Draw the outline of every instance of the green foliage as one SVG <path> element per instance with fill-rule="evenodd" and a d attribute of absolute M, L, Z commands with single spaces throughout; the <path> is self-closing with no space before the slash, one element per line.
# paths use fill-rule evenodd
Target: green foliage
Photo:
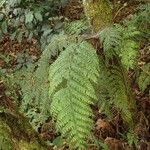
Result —
<path fill-rule="evenodd" d="M 118 46 L 119 48 L 121 41 L 122 37 L 121 36 L 120 30 L 117 28 L 121 28 L 122 30 L 121 26 L 117 26 L 117 25 L 115 26 L 106 28 L 100 32 L 100 39 L 103 45 L 104 51 L 107 59 L 111 59 L 115 54 L 114 50 L 112 50 Z"/>
<path fill-rule="evenodd" d="M 128 70 L 129 68 L 133 69 L 138 66 L 137 65 L 138 58 L 139 52 L 139 41 L 143 36 L 146 38 L 148 38 L 150 34 L 149 27 L 150 23 L 149 21 L 150 9 L 150 5 L 149 3 L 142 6 L 138 9 L 138 13 L 137 13 L 130 19 L 128 19 L 124 20 L 123 25 L 121 25 L 115 24 L 114 26 L 106 28 L 100 32 L 99 37 L 100 35 L 100 39 L 103 44 L 104 51 L 107 59 L 111 59 L 115 56 L 119 57 L 121 60 L 123 66 Z"/>
<path fill-rule="evenodd" d="M 62 148 L 62 147 L 64 144 L 64 142 L 61 136 L 58 136 L 53 142 L 54 148 Z"/>
<path fill-rule="evenodd" d="M 133 144 L 137 146 L 138 144 L 138 138 L 133 131 L 131 131 L 127 133 L 127 139 L 129 146 L 132 146 Z"/>
<path fill-rule="evenodd" d="M 133 124 L 133 113 L 131 112 L 131 105 L 134 105 L 132 108 L 135 108 L 134 102 L 134 100 L 132 100 L 130 87 L 129 83 L 125 70 L 119 66 L 110 66 L 108 67 L 101 63 L 100 66 L 101 66 L 100 70 L 101 74 L 99 83 L 100 89 L 100 100 L 99 98 L 100 107 L 103 106 L 104 108 L 105 113 L 109 116 L 110 116 L 110 112 L 112 107 L 114 107 L 118 110 L 120 111 L 122 117 L 127 124 L 128 122 L 128 124 L 131 128 Z"/>
<path fill-rule="evenodd" d="M 10 4 L 4 2 L 5 6 L 9 8 L 12 16 L 11 8 L 16 8 L 17 13 L 13 11 L 14 17 L 10 16 L 6 20 L 2 18 L 1 26 L 3 33 L 7 33 L 8 27 L 8 23 L 15 25 L 12 27 L 16 30 L 12 34 L 12 39 L 16 37 L 21 41 L 24 35 L 32 39 L 32 36 L 40 36 L 41 43 L 44 42 L 50 43 L 42 53 L 38 61 L 30 64 L 23 65 L 15 74 L 15 81 L 21 88 L 23 100 L 22 105 L 22 109 L 30 118 L 31 122 L 36 130 L 51 114 L 56 123 L 56 128 L 67 140 L 71 147 L 81 149 L 86 149 L 86 145 L 93 126 L 93 115 L 91 106 L 98 102 L 99 99 L 100 106 L 104 108 L 105 112 L 110 116 L 112 107 L 119 111 L 123 119 L 132 130 L 134 119 L 134 115 L 133 111 L 136 110 L 135 102 L 130 87 L 130 82 L 127 75 L 129 69 L 133 69 L 137 68 L 137 63 L 139 52 L 139 39 L 146 35 L 146 39 L 149 35 L 149 24 L 148 18 L 149 10 L 149 4 L 140 9 L 139 13 L 135 14 L 131 20 L 130 19 L 123 22 L 122 25 L 116 24 L 110 27 L 105 28 L 99 33 L 100 39 L 103 45 L 104 55 L 99 57 L 96 53 L 96 51 L 88 42 L 84 41 L 80 35 L 88 29 L 84 20 L 80 20 L 72 22 L 67 22 L 64 27 L 64 31 L 60 32 L 61 24 L 60 17 L 57 17 L 57 7 L 60 7 L 59 1 L 47 0 L 41 3 L 34 3 L 31 1 L 16 0 L 9 3 Z M 148 85 L 150 79 L 149 76 L 149 63 L 144 67 L 139 79 L 139 86 L 143 92 Z M 23 17 L 23 29 L 25 26 L 25 30 L 18 30 L 19 22 Z M 58 23 L 57 26 L 53 27 L 49 25 L 49 21 L 53 21 Z M 131 139 L 133 136 L 128 134 L 129 143 L 135 143 Z M 54 34 L 55 29 L 59 29 L 59 34 Z M 22 11 L 18 13 L 20 6 Z M 46 21 L 44 25 L 39 23 Z M 51 10 L 52 6 L 56 6 Z M 47 2 L 50 2 L 47 7 Z M 146 34 L 144 30 L 148 31 Z M 144 17 L 145 14 L 148 17 Z"/>
<path fill-rule="evenodd" d="M 13 148 L 13 144 L 11 135 L 11 131 L 7 124 L 1 119 L 0 120 L 0 149 L 5 150 L 12 150 Z"/>
<path fill-rule="evenodd" d="M 66 22 L 65 30 L 67 34 L 72 35 L 77 35 L 77 36 L 83 33 L 88 29 L 87 22 L 87 20 L 86 22 L 83 18 L 82 20 L 78 20 L 67 23 Z"/>
<path fill-rule="evenodd" d="M 1 4 L 2 11 L 0 13 L 0 27 L 1 25 L 0 35 L 3 37 L 6 33 L 10 36 L 12 40 L 16 40 L 16 39 L 21 43 L 23 38 L 27 38 L 30 42 L 33 37 L 37 39 L 40 43 L 43 49 L 49 42 L 49 39 L 51 39 L 52 35 L 60 30 L 63 24 L 61 20 L 62 19 L 59 15 L 59 10 L 60 8 L 65 6 L 66 5 L 68 0 L 47 0 L 43 1 L 41 0 L 37 1 L 33 0 L 4 0 Z"/>
<path fill-rule="evenodd" d="M 142 5 L 137 9 L 137 13 L 132 16 L 131 19 L 124 20 L 124 23 L 129 26 L 133 26 L 137 28 L 143 35 L 145 38 L 148 38 L 150 35 L 149 27 L 150 23 L 150 18 L 149 20 L 150 12 L 150 4 L 148 1 L 146 4 Z"/>
<path fill-rule="evenodd" d="M 25 112 L 28 117 L 29 117 L 32 124 L 35 129 L 38 129 L 39 125 L 46 120 L 49 116 L 47 113 L 49 113 L 49 105 L 50 107 L 49 100 L 48 92 L 49 86 L 49 80 L 48 82 L 49 70 L 50 64 L 52 63 L 54 58 L 58 56 L 58 55 L 64 48 L 68 46 L 69 41 L 67 36 L 62 33 L 58 34 L 60 35 L 56 35 L 52 38 L 51 42 L 46 48 L 41 55 L 40 59 L 35 63 L 30 62 L 32 63 L 27 64 L 27 66 L 23 65 L 22 68 L 15 72 L 15 77 L 13 82 L 16 82 L 21 88 L 23 100 L 22 105 L 22 111 Z"/>
<path fill-rule="evenodd" d="M 43 115 L 45 114 L 47 110 L 45 107 L 45 102 L 48 98 L 48 82 L 47 78 L 48 78 L 47 68 L 48 60 L 45 59 L 45 65 L 43 61 L 44 66 L 41 68 L 40 66 L 42 73 L 37 71 L 39 71 L 38 68 L 35 72 L 35 67 L 37 66 L 33 64 L 29 64 L 27 68 L 25 67 L 15 73 L 15 82 L 21 87 L 22 95 L 23 99 L 21 108 L 24 113 L 29 117 L 32 124 L 35 129 L 38 129 L 39 125 L 47 119 L 47 116 Z M 46 55 L 46 57 L 50 57 L 50 55 Z M 47 65 L 46 63 L 47 60 Z M 42 102 L 41 100 L 42 98 Z"/>
<path fill-rule="evenodd" d="M 136 30 L 136 28 L 132 26 L 124 27 L 120 25 L 116 25 L 112 27 L 110 27 L 105 29 L 100 32 L 100 38 L 103 44 L 104 51 L 107 59 L 111 59 L 115 56 L 120 58 L 123 66 L 127 69 L 132 68 L 130 69 L 134 69 L 137 64 L 138 57 L 139 43 L 134 38 L 140 34 L 140 32 Z"/>
<path fill-rule="evenodd" d="M 100 90 L 101 88 L 100 97 L 100 107 L 104 107 L 101 109 L 104 109 L 106 114 L 107 113 L 110 117 L 110 111 L 112 106 L 115 106 L 120 112 L 124 121 L 128 123 L 131 128 L 133 124 L 133 110 L 137 108 L 135 106 L 134 97 L 132 96 L 132 92 L 130 88 L 130 82 L 127 76 L 127 71 L 130 69 L 137 69 L 138 67 L 137 63 L 138 63 L 139 50 L 140 42 L 139 42 L 142 37 L 148 33 L 144 34 L 144 30 L 148 30 L 147 26 L 149 25 L 148 19 L 149 9 L 149 4 L 143 6 L 143 11 L 140 10 L 139 13 L 134 15 L 132 19 L 134 20 L 128 20 L 124 21 L 122 25 L 115 24 L 114 26 L 106 28 L 99 33 L 100 39 L 103 45 L 104 52 L 105 56 L 105 63 L 103 63 L 99 66 L 103 66 L 103 64 L 107 64 L 101 68 L 101 72 L 103 72 L 103 74 L 101 74 L 100 83 Z M 147 16 L 142 19 L 143 13 Z M 143 84 L 142 77 L 141 78 L 140 77 L 142 85 Z M 147 80 L 147 84 L 149 84 L 148 78 Z M 145 23 L 141 24 L 141 22 L 142 21 Z M 145 86 L 147 87 L 146 83 Z M 139 26 L 141 25 L 142 27 Z M 110 62 L 111 59 L 111 64 Z"/>
<path fill-rule="evenodd" d="M 19 102 L 17 100 L 18 97 L 16 92 L 16 88 L 17 88 L 14 82 L 12 82 L 14 79 L 13 73 L 9 73 L 6 71 L 8 70 L 0 67 L 0 83 L 3 85 L 5 85 L 5 90 L 0 93 L 0 96 L 1 98 L 5 95 L 12 99 L 13 103 L 17 104 L 15 103 Z M 2 106 L 5 110 L 7 107 L 8 106 Z M 1 105 L 0 108 L 1 109 Z"/>
<path fill-rule="evenodd" d="M 107 28 L 101 31 L 100 34 L 100 39 L 103 45 L 104 52 L 106 60 L 105 59 L 104 67 L 101 68 L 101 72 L 103 72 L 103 74 L 101 74 L 100 83 L 100 97 L 99 101 L 100 109 L 104 111 L 106 115 L 111 117 L 111 114 L 112 108 L 118 109 L 120 113 L 124 122 L 126 122 L 131 130 L 135 129 L 134 128 L 134 118 L 136 110 L 136 106 L 134 97 L 132 91 L 130 87 L 130 82 L 127 75 L 129 69 L 137 69 L 138 67 L 138 60 L 140 45 L 140 41 L 144 34 L 144 27 L 142 30 L 132 24 L 126 22 L 126 24 L 120 25 L 116 24 L 112 27 Z M 133 134 L 135 133 L 128 133 L 127 136 L 127 140 L 130 146 L 134 144 L 136 144 L 137 146 L 138 138 Z M 104 64 L 100 64 L 101 67 Z M 149 84 L 149 80 L 147 84 Z"/>
<path fill-rule="evenodd" d="M 142 70 L 138 78 L 138 83 L 141 91 L 144 92 L 144 91 L 150 84 L 150 63 L 145 64 L 141 69 L 142 69 Z"/>
<path fill-rule="evenodd" d="M 57 60 L 50 66 L 49 75 L 50 86 L 49 91 L 50 99 L 52 99 L 51 108 L 51 112 L 53 116 L 56 120 L 56 128 L 68 139 L 69 143 L 74 145 L 74 147 L 78 147 L 80 149 L 85 148 L 86 140 L 90 134 L 92 127 L 93 122 L 91 118 L 93 116 L 91 111 L 90 105 L 95 103 L 97 99 L 95 91 L 93 86 L 94 82 L 96 84 L 98 79 L 99 73 L 99 63 L 98 58 L 95 52 L 95 50 L 91 45 L 86 42 L 80 43 L 73 43 L 68 46 L 65 51 L 61 53 Z"/>

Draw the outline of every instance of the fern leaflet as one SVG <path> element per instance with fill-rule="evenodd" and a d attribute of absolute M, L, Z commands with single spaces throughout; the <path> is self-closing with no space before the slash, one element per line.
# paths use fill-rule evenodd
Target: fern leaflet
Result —
<path fill-rule="evenodd" d="M 140 88 L 143 93 L 144 91 L 148 86 L 149 84 L 150 86 L 150 63 L 147 63 L 147 65 L 146 63 L 142 69 L 142 71 L 138 79 L 138 83 Z"/>

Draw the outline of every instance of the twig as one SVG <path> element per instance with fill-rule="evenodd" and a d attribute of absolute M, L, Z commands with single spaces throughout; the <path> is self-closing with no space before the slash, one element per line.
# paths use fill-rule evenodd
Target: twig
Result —
<path fill-rule="evenodd" d="M 124 4 L 116 13 L 113 19 L 113 20 L 117 17 L 121 10 L 125 8 L 125 7 L 129 4 L 125 3 Z"/>

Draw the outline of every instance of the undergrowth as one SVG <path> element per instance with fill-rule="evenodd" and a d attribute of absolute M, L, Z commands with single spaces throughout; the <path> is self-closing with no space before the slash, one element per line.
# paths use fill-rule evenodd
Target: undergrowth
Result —
<path fill-rule="evenodd" d="M 44 122 L 50 115 L 56 123 L 56 128 L 67 140 L 71 148 L 86 149 L 87 145 L 87 141 L 90 137 L 93 126 L 93 113 L 90 105 L 97 105 L 98 102 L 101 108 L 102 105 L 106 115 L 110 115 L 112 108 L 116 109 L 121 115 L 124 123 L 128 125 L 129 130 L 134 131 L 135 122 L 136 104 L 134 95 L 130 84 L 130 80 L 127 73 L 132 70 L 138 69 L 138 63 L 140 43 L 143 39 L 146 40 L 150 37 L 150 29 L 149 31 L 150 24 L 149 20 L 150 10 L 150 5 L 147 4 L 139 8 L 138 12 L 129 19 L 124 20 L 121 24 L 115 24 L 106 28 L 99 32 L 99 39 L 103 47 L 103 55 L 99 56 L 95 48 L 81 36 L 88 28 L 84 20 L 72 22 L 70 24 L 66 24 L 65 30 L 59 34 L 53 36 L 50 43 L 43 52 L 39 60 L 15 72 L 15 81 L 21 88 L 23 100 L 22 109 L 31 119 L 31 122 L 37 130 L 42 121 Z M 137 82 L 142 93 L 149 85 L 150 81 L 150 64 L 148 63 L 143 67 Z M 42 117 L 38 117 L 39 113 Z"/>

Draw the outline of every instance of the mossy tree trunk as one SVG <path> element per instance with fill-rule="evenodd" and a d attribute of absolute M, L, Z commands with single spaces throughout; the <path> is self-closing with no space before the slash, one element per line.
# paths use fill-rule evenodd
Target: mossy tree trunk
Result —
<path fill-rule="evenodd" d="M 110 2 L 107 0 L 83 0 L 83 5 L 85 13 L 91 27 L 93 32 L 96 33 L 100 31 L 106 27 L 111 25 L 112 23 L 112 11 Z"/>
<path fill-rule="evenodd" d="M 3 150 L 47 150 L 47 146 L 45 144 L 40 138 L 36 132 L 34 131 L 27 118 L 23 116 L 19 113 L 13 113 L 9 111 L 4 111 L 6 112 L 0 112 L 0 149 Z"/>
<path fill-rule="evenodd" d="M 0 92 L 1 90 L 0 99 L 0 150 L 47 150 L 48 148 L 44 141 L 41 138 L 38 134 L 32 127 L 29 122 L 29 119 L 22 114 L 17 110 L 19 110 L 18 105 L 10 98 L 5 95 L 6 90 L 5 86 L 3 82 L 1 82 L 0 85 Z"/>

